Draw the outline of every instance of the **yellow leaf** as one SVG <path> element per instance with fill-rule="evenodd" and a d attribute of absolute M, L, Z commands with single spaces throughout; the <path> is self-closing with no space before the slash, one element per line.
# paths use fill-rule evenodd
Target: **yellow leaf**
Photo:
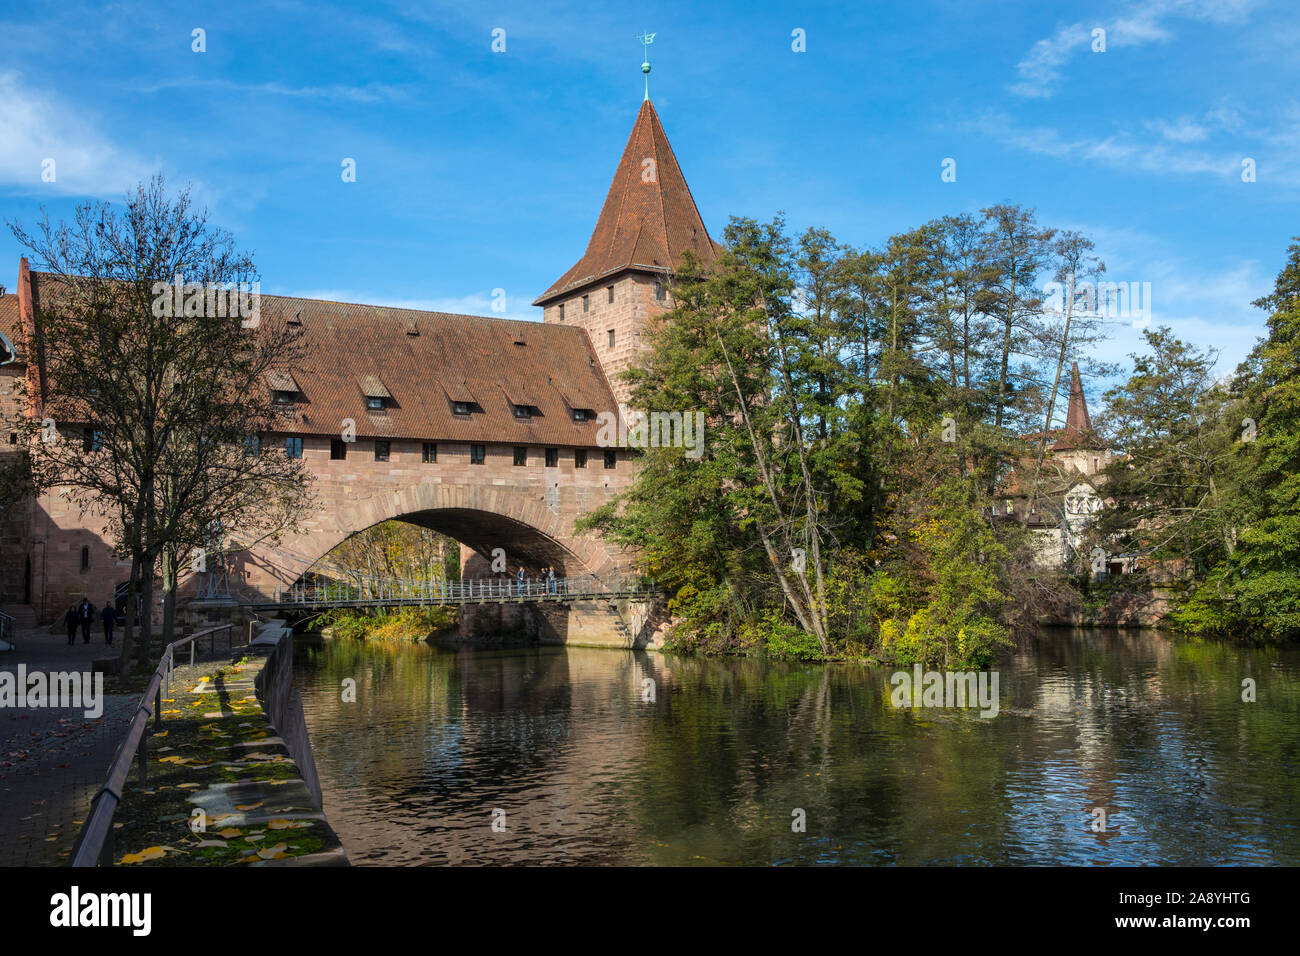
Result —
<path fill-rule="evenodd" d="M 126 865 L 134 864 L 164 857 L 166 851 L 160 846 L 153 846 L 134 854 L 128 854 L 124 855 L 120 862 Z"/>
<path fill-rule="evenodd" d="M 236 805 L 236 809 L 240 811 L 247 811 L 255 809 L 262 806 L 263 802 L 257 802 L 259 803 L 244 805 Z"/>
<path fill-rule="evenodd" d="M 228 827 L 218 831 L 218 835 L 226 839 L 232 839 L 241 836 L 241 832 L 238 828 Z"/>

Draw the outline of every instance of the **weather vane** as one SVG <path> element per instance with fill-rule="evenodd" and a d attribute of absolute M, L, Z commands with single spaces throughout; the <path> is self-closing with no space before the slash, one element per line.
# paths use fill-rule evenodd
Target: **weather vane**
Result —
<path fill-rule="evenodd" d="M 643 42 L 643 62 L 641 66 L 641 70 L 645 76 L 645 100 L 649 100 L 648 87 L 648 78 L 651 68 L 648 58 L 648 46 L 653 43 L 656 34 L 652 33 L 647 33 L 643 31 L 643 34 L 635 38 Z"/>

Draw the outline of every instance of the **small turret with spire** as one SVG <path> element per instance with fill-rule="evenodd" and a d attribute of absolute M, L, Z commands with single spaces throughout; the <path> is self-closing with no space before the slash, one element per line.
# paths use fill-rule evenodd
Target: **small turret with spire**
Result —
<path fill-rule="evenodd" d="M 1052 447 L 1053 456 L 1074 467 L 1085 474 L 1093 474 L 1106 464 L 1110 457 L 1108 447 L 1095 432 L 1091 424 L 1081 377 L 1077 362 L 1072 364 L 1069 402 L 1065 425 Z"/>

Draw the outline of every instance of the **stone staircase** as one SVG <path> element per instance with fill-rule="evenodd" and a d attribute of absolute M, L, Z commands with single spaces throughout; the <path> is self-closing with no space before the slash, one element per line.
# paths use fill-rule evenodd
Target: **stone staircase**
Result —
<path fill-rule="evenodd" d="M 13 618 L 17 628 L 25 629 L 37 627 L 35 606 L 22 604 L 0 606 L 0 611 Z"/>

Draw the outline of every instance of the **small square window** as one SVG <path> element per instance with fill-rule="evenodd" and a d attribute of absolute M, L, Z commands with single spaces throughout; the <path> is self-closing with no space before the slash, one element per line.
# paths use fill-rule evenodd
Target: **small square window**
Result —
<path fill-rule="evenodd" d="M 379 461 L 389 461 L 391 452 L 391 442 L 384 440 L 376 440 L 374 447 L 374 460 Z"/>
<path fill-rule="evenodd" d="M 246 435 L 244 441 L 244 454 L 250 457 L 258 457 L 261 453 L 262 447 L 260 435 Z"/>
<path fill-rule="evenodd" d="M 382 397 L 372 396 L 367 396 L 366 400 L 367 410 L 384 410 L 384 400 Z"/>
<path fill-rule="evenodd" d="M 347 443 L 341 438 L 332 438 L 331 443 L 330 456 L 331 460 L 345 460 L 347 456 Z"/>
<path fill-rule="evenodd" d="M 437 443 L 424 442 L 422 446 L 422 462 L 427 463 L 437 463 Z"/>
<path fill-rule="evenodd" d="M 471 444 L 470 449 L 471 456 L 470 463 L 474 465 L 481 465 L 485 463 L 485 445 L 479 444 Z"/>
<path fill-rule="evenodd" d="M 575 468 L 585 468 L 587 465 L 587 451 L 584 449 L 575 449 L 574 458 L 574 462 Z"/>
<path fill-rule="evenodd" d="M 303 439 L 300 437 L 287 437 L 285 443 L 286 457 L 293 459 L 301 459 L 303 456 Z"/>
<path fill-rule="evenodd" d="M 462 402 L 458 401 L 453 403 L 453 413 L 459 415 L 466 415 L 470 414 L 470 404 L 467 402 Z"/>
<path fill-rule="evenodd" d="M 615 346 L 616 338 L 616 329 L 609 329 L 607 333 L 608 339 L 608 348 L 612 350 Z"/>
<path fill-rule="evenodd" d="M 614 302 L 614 297 L 615 287 L 611 285 L 607 287 L 608 300 L 609 304 Z"/>
<path fill-rule="evenodd" d="M 615 469 L 617 458 L 616 450 L 608 449 L 604 451 L 604 465 L 605 469 Z"/>
<path fill-rule="evenodd" d="M 558 448 L 547 448 L 545 451 L 545 467 L 550 468 L 554 468 L 558 467 Z"/>
<path fill-rule="evenodd" d="M 513 462 L 514 466 L 525 466 L 527 462 L 527 450 L 526 446 L 515 446 L 513 450 Z"/>

